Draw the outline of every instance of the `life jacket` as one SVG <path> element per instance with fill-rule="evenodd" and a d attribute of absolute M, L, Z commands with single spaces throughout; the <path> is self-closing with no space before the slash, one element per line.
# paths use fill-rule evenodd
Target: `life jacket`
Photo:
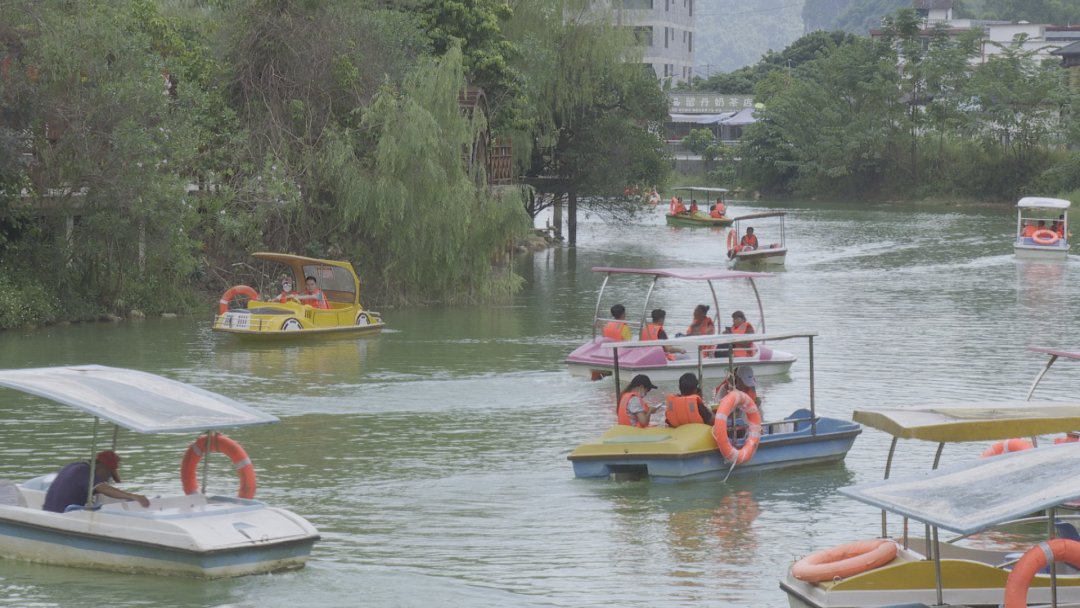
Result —
<path fill-rule="evenodd" d="M 662 330 L 662 325 L 651 323 L 643 327 L 640 336 L 640 340 L 658 340 L 660 331 Z"/>
<path fill-rule="evenodd" d="M 1064 238 L 1065 234 L 1064 224 L 1061 222 L 1055 222 L 1054 232 L 1057 234 L 1059 238 Z"/>
<path fill-rule="evenodd" d="M 697 212 L 699 208 L 696 202 L 692 202 L 689 209 L 690 213 L 695 213 Z"/>
<path fill-rule="evenodd" d="M 666 396 L 666 418 L 669 426 L 674 427 L 692 423 L 704 423 L 698 408 L 699 404 L 703 404 L 702 398 L 697 395 L 684 396 L 671 394 Z"/>
<path fill-rule="evenodd" d="M 1026 237 L 1024 238 L 1031 237 L 1037 231 L 1037 227 L 1029 224 L 1024 227 L 1021 233 L 1021 237 Z"/>
<path fill-rule="evenodd" d="M 284 291 L 272 301 L 283 303 L 287 301 L 292 296 L 298 295 L 297 291 L 293 291 L 287 292 Z"/>
<path fill-rule="evenodd" d="M 716 210 L 722 215 L 726 213 L 726 205 L 722 202 L 718 200 L 716 204 Z"/>
<path fill-rule="evenodd" d="M 632 391 L 627 391 L 621 397 L 617 410 L 618 424 L 633 427 L 645 428 L 648 425 L 641 425 L 635 416 L 631 416 L 628 410 L 628 406 L 631 398 L 639 396 Z M 649 406 L 643 398 L 639 397 L 646 410 Z"/>
<path fill-rule="evenodd" d="M 710 217 L 719 219 L 723 217 L 723 212 L 718 209 L 719 208 L 713 207 L 710 211 Z"/>
<path fill-rule="evenodd" d="M 715 333 L 715 325 L 711 317 L 706 316 L 700 323 L 696 322 L 692 322 L 688 328 L 686 334 L 690 336 L 699 335 L 709 335 Z"/>
<path fill-rule="evenodd" d="M 753 356 L 755 349 L 752 343 L 740 343 L 734 345 L 733 354 L 736 357 L 746 357 Z M 754 327 L 747 321 L 736 327 L 732 327 L 732 334 L 741 334 L 754 333 Z M 737 348 L 741 346 L 742 348 Z"/>
<path fill-rule="evenodd" d="M 744 235 L 740 241 L 740 245 L 744 248 L 752 247 L 755 251 L 758 247 L 758 240 L 756 235 Z"/>
<path fill-rule="evenodd" d="M 627 323 L 624 321 L 609 321 L 604 327 L 602 333 L 603 336 L 615 341 L 625 341 L 628 339 L 625 332 L 628 327 Z"/>
<path fill-rule="evenodd" d="M 330 308 L 321 289 L 317 288 L 312 291 L 306 290 L 304 295 L 313 295 L 317 296 L 315 299 L 305 300 L 305 303 L 307 303 L 314 308 L 319 309 L 328 309 Z"/>
<path fill-rule="evenodd" d="M 683 214 L 687 213 L 687 210 L 683 203 L 676 201 L 672 208 L 672 214 Z"/>

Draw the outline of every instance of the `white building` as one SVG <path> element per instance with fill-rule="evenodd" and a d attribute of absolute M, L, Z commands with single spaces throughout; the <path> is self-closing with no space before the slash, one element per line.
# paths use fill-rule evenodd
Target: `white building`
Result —
<path fill-rule="evenodd" d="M 613 0 L 612 4 L 617 25 L 633 28 L 638 42 L 642 46 L 644 63 L 649 64 L 664 85 L 671 85 L 690 80 L 693 75 L 693 55 L 695 43 L 694 13 L 696 0 Z"/>

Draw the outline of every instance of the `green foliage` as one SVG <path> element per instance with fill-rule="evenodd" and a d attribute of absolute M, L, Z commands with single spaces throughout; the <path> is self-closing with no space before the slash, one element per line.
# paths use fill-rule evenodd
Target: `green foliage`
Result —
<path fill-rule="evenodd" d="M 0 274 L 0 329 L 9 329 L 32 325 L 46 324 L 57 319 L 59 311 L 59 301 L 42 285 L 33 280 L 19 279 L 6 274 Z"/>
<path fill-rule="evenodd" d="M 692 129 L 688 135 L 682 139 L 682 144 L 699 156 L 704 153 L 706 149 L 714 143 L 715 138 L 709 129 Z"/>

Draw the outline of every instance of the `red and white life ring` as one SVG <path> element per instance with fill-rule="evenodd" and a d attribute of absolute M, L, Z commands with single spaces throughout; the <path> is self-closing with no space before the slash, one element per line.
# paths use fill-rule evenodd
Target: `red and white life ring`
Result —
<path fill-rule="evenodd" d="M 726 239 L 727 250 L 735 249 L 738 243 L 738 238 L 735 232 L 729 229 Z"/>
<path fill-rule="evenodd" d="M 1060 239 L 1056 232 L 1048 229 L 1041 229 L 1034 232 L 1031 238 L 1036 244 L 1043 245 L 1053 245 Z"/>
<path fill-rule="evenodd" d="M 238 296 L 244 296 L 251 300 L 258 300 L 259 294 L 252 287 L 245 285 L 236 285 L 227 290 L 219 301 L 219 306 L 218 315 L 228 312 L 230 302 Z"/>
<path fill-rule="evenodd" d="M 855 575 L 883 566 L 894 559 L 898 551 L 897 543 L 890 539 L 870 539 L 850 543 L 812 553 L 795 563 L 791 569 L 791 575 L 800 580 L 812 583 L 830 581 Z"/>
<path fill-rule="evenodd" d="M 1035 574 L 1047 565 L 1051 556 L 1054 561 L 1062 561 L 1074 567 L 1080 568 L 1080 542 L 1059 538 L 1043 542 L 1029 549 L 1014 566 L 1007 578 L 1004 597 L 1004 608 L 1027 608 L 1027 596 L 1031 582 Z"/>
<path fill-rule="evenodd" d="M 240 486 L 237 497 L 248 499 L 254 498 L 256 490 L 256 476 L 252 462 L 243 448 L 236 442 L 225 435 L 218 433 L 212 433 L 213 438 L 209 451 L 207 447 L 208 435 L 203 435 L 190 445 L 184 455 L 181 467 L 181 480 L 185 494 L 193 494 L 199 491 L 199 485 L 197 475 L 197 466 L 205 453 L 214 452 L 222 453 L 230 458 L 240 478 Z"/>
<path fill-rule="evenodd" d="M 1035 447 L 1030 441 L 1018 438 L 1013 438 L 1007 440 L 999 441 L 981 453 L 981 457 L 987 457 L 994 456 L 1006 453 L 1021 451 Z"/>
<path fill-rule="evenodd" d="M 742 464 L 750 460 L 754 455 L 759 444 L 762 430 L 760 411 L 752 398 L 744 392 L 737 390 L 732 390 L 722 399 L 716 410 L 712 433 L 719 449 L 724 458 L 737 464 Z M 748 423 L 748 428 L 743 446 L 737 449 L 732 445 L 728 436 L 727 421 L 735 410 L 741 410 Z"/>

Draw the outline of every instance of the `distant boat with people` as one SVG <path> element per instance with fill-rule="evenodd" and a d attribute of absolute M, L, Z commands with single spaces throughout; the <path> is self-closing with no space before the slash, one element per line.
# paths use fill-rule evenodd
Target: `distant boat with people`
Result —
<path fill-rule="evenodd" d="M 1067 259 L 1069 248 L 1068 211 L 1072 203 L 1065 199 L 1038 197 L 1023 197 L 1017 203 L 1017 221 L 1014 242 L 1014 252 L 1017 259 L 1052 261 L 1063 261 Z"/>
<path fill-rule="evenodd" d="M 677 194 L 671 198 L 666 216 L 667 225 L 682 227 L 695 227 L 728 226 L 734 221 L 727 215 L 725 196 L 731 191 L 725 188 L 680 186 L 672 189 Z"/>

